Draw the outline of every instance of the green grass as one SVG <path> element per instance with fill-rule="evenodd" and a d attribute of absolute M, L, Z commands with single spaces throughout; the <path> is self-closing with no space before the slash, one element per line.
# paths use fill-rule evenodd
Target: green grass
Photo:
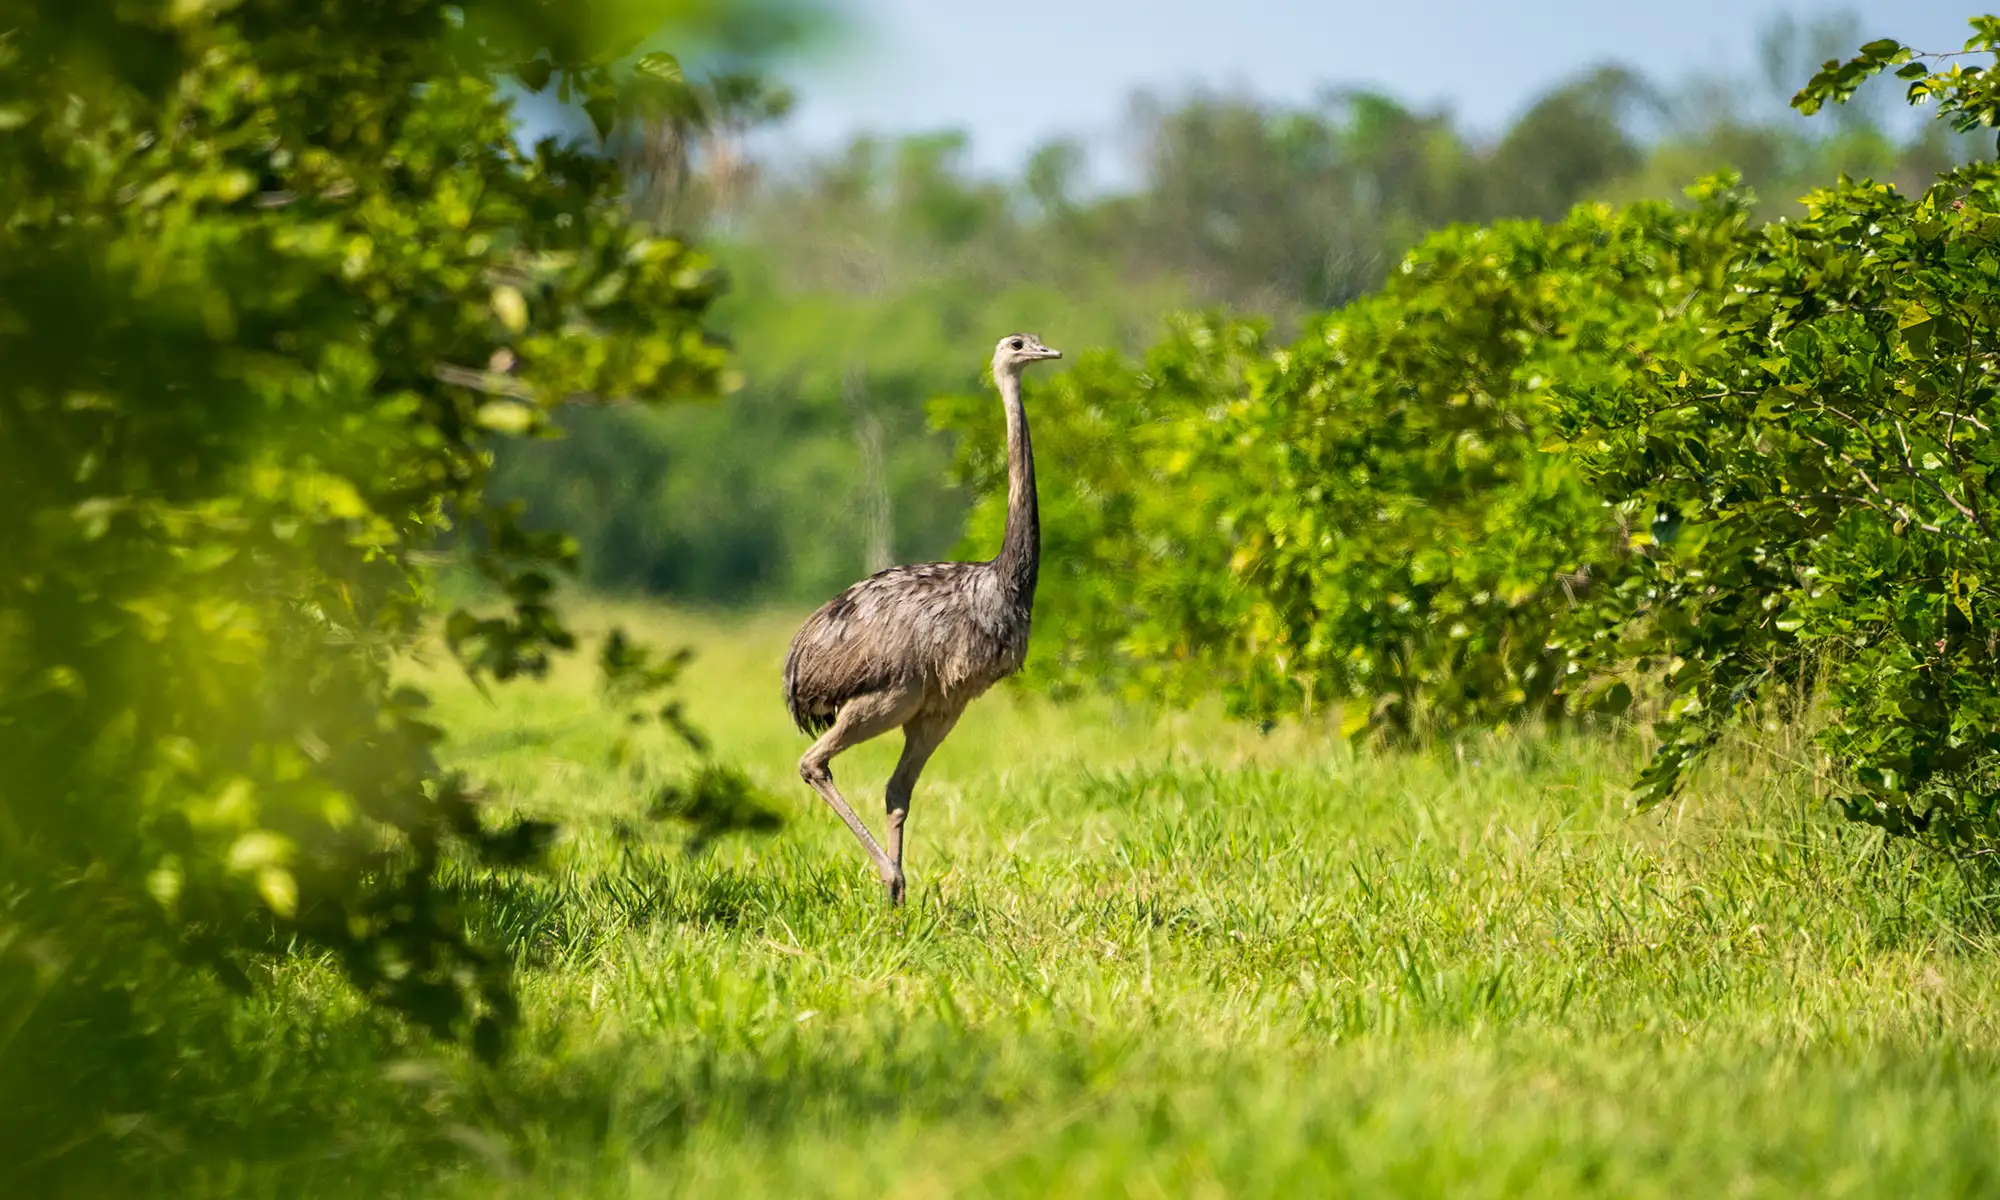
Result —
<path fill-rule="evenodd" d="M 1641 749 L 1634 739 L 1511 736 L 1418 754 L 1355 753 L 1308 729 L 1263 736 L 1206 714 L 1140 718 L 1099 705 L 1059 708 L 1003 690 L 977 703 L 932 764 L 910 817 L 911 904 L 892 912 L 861 852 L 793 771 L 804 741 L 787 726 L 776 680 L 790 619 L 726 621 L 602 607 L 585 616 L 702 648 L 685 692 L 718 746 L 784 803 L 787 829 L 687 857 L 677 828 L 645 820 L 645 787 L 607 762 L 614 729 L 581 666 L 487 700 L 431 669 L 455 760 L 490 782 L 497 807 L 559 818 L 568 832 L 545 873 L 462 879 L 485 905 L 488 936 L 517 955 L 527 1022 L 515 1057 L 493 1072 L 362 1011 L 321 966 L 287 967 L 276 991 L 231 1016 L 231 1052 L 207 1067 L 215 1111 L 150 1136 L 229 1150 L 160 1152 L 176 1188 L 256 1194 L 675 1195 L 1972 1195 L 2000 1193 L 2000 997 L 1991 936 L 1955 873 L 1827 815 L 1785 734 L 1718 760 L 1687 804 L 1631 817 L 1623 792 Z M 874 821 L 897 741 L 890 737 L 835 764 L 843 791 Z M 661 748 L 646 769 L 660 779 L 675 765 Z"/>

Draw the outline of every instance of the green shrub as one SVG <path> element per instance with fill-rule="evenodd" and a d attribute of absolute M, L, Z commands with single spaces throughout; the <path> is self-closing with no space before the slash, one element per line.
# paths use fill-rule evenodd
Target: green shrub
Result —
<path fill-rule="evenodd" d="M 1648 799 L 1670 796 L 1686 766 L 1729 720 L 1790 684 L 1822 682 L 1829 713 L 1819 744 L 1850 776 L 1849 814 L 1950 849 L 1990 853 L 2000 846 L 2000 632 L 2000 515 L 1993 492 L 2000 457 L 1991 432 L 2000 419 L 1994 352 L 2000 319 L 2000 174 L 1991 163 L 1956 169 L 1918 198 L 1863 180 L 1812 193 L 1805 219 L 1769 226 L 1746 252 L 1738 285 L 1717 317 L 1717 343 L 1700 359 L 1646 346 L 1650 367 L 1622 390 L 1583 380 L 1564 387 L 1579 458 L 1599 486 L 1644 497 L 1678 532 L 1631 593 L 1618 643 L 1625 654 L 1662 666 L 1671 704 L 1662 747 L 1641 782 Z M 1794 103 L 1809 111 L 1846 95 L 1866 76 L 1900 63 L 1914 100 L 1934 98 L 1960 128 L 1993 124 L 2000 107 L 1989 72 L 1977 66 L 1933 74 L 1906 47 L 1883 41 L 1820 73 Z M 1979 18 L 1969 50 L 1991 53 L 2000 43 L 2000 19 Z"/>
<path fill-rule="evenodd" d="M 546 83 L 551 66 L 607 116 L 611 60 L 664 15 L 628 5 L 552 17 L 541 4 L 0 4 L 0 589 L 0 1084 L 14 1118 L 43 1109 L 52 1080 L 83 1080 L 67 1030 L 100 1047 L 158 1026 L 143 997 L 193 963 L 242 985 L 255 955 L 294 946 L 330 953 L 367 995 L 492 1053 L 514 1019 L 506 964 L 468 941 L 462 914 L 433 886 L 440 859 L 455 848 L 494 862 L 531 854 L 539 828 L 484 821 L 469 785 L 439 771 L 423 695 L 391 683 L 390 658 L 416 635 L 427 604 L 421 552 L 452 523 L 474 531 L 484 569 L 510 600 L 503 616 L 452 615 L 444 627 L 453 647 L 481 679 L 536 673 L 572 640 L 549 605 L 551 575 L 572 553 L 562 537 L 528 534 L 480 500 L 493 437 L 536 434 L 565 397 L 673 397 L 717 391 L 725 359 L 700 328 L 716 282 L 700 255 L 627 226 L 615 168 L 581 149 L 518 146 L 499 71 Z"/>
<path fill-rule="evenodd" d="M 1262 719 L 1343 704 L 1350 728 L 1470 727 L 1565 711 L 1595 677 L 1582 617 L 1648 535 L 1557 452 L 1549 391 L 1558 380 L 1602 376 L 1612 383 L 1636 370 L 1617 353 L 1629 339 L 1699 342 L 1745 220 L 1742 198 L 1718 185 L 1689 213 L 1661 205 L 1584 206 L 1556 226 L 1525 222 L 1449 230 L 1424 241 L 1383 291 L 1322 317 L 1291 347 L 1267 349 L 1256 326 L 1215 318 L 1182 320 L 1139 367 L 1094 357 L 1048 385 L 1032 402 L 1050 560 L 1033 673 L 1068 682 L 1091 678 L 1187 696 L 1223 687 L 1234 711 Z M 963 471 L 986 497 L 972 525 L 975 545 L 997 538 L 1004 466 L 991 437 L 963 439 Z M 936 413 L 946 427 L 974 429 L 973 409 L 948 401 Z"/>
<path fill-rule="evenodd" d="M 1138 365 L 1104 352 L 1089 353 L 1028 396 L 1044 539 L 1043 582 L 1037 593 L 1037 641 L 1027 669 L 1030 678 L 1061 693 L 1099 684 L 1148 694 L 1163 689 L 1186 700 L 1214 690 L 1212 649 L 1225 637 L 1232 601 L 1226 538 L 1218 528 L 1218 504 L 1236 477 L 1209 478 L 1181 448 L 1184 427 L 1244 385 L 1244 371 L 1264 358 L 1262 327 L 1215 317 L 1174 318 L 1163 341 Z M 958 433 L 956 473 L 981 499 L 969 519 L 964 553 L 983 556 L 997 550 L 1004 525 L 1006 462 L 996 407 L 989 396 L 959 395 L 933 401 L 932 422 Z"/>
<path fill-rule="evenodd" d="M 1662 744 L 1638 782 L 1646 802 L 1674 795 L 1686 768 L 1734 718 L 1819 691 L 1827 713 L 1819 744 L 1849 782 L 1849 815 L 1959 853 L 2000 853 L 2000 505 L 1993 494 L 2000 420 L 2000 166 L 1957 167 L 1917 199 L 1865 180 L 1813 192 L 1802 219 L 1750 229 L 1748 199 L 1725 177 L 1691 188 L 1692 208 L 1579 206 L 1564 222 L 1452 229 L 1424 241 L 1382 291 L 1320 318 L 1294 346 L 1267 350 L 1253 326 L 1216 319 L 1185 321 L 1138 367 L 1096 358 L 1046 389 L 1036 405 L 1054 568 L 1038 670 L 1045 679 L 1117 681 L 1173 697 L 1221 686 L 1236 711 L 1263 719 L 1340 703 L 1348 730 L 1459 729 L 1629 707 L 1635 685 L 1656 691 Z M 2000 82 L 1986 65 L 1930 67 L 1910 48 L 1885 40 L 1823 70 L 1794 101 L 1808 113 L 1891 67 L 1962 132 L 2000 124 Z M 988 441 L 968 440 L 963 467 L 982 492 L 982 541 L 999 519 L 1000 462 Z M 2000 18 L 1979 17 L 1967 53 L 2000 50 Z M 970 429 L 969 409 L 943 403 L 940 423 Z"/>

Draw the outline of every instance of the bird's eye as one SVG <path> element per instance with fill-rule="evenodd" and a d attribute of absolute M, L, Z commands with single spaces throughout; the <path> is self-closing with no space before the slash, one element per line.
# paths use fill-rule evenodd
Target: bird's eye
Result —
<path fill-rule="evenodd" d="M 1012 350 L 1018 351 L 1022 350 L 1024 344 L 1022 339 L 1016 338 L 1010 341 L 1009 345 Z"/>

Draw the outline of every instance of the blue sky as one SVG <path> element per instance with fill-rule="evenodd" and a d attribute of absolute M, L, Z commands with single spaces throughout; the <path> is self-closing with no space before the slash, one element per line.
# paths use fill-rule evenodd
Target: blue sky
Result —
<path fill-rule="evenodd" d="M 1499 0 L 1034 0 L 850 0 L 851 28 L 838 42 L 784 71 L 800 92 L 802 104 L 776 141 L 805 150 L 835 145 L 857 130 L 892 132 L 960 128 L 972 134 L 973 163 L 986 170 L 1010 170 L 1034 146 L 1055 135 L 1078 136 L 1109 159 L 1128 97 L 1139 88 L 1170 95 L 1194 85 L 1244 90 L 1265 98 L 1303 103 L 1331 84 L 1374 85 L 1421 106 L 1446 105 L 1473 131 L 1495 132 L 1547 86 L 1594 63 L 1617 59 L 1669 83 L 1706 71 L 1756 75 L 1756 37 L 1766 22 L 1786 12 L 1805 20 L 1849 11 L 1867 38 L 1893 36 L 1926 50 L 1956 49 L 1966 37 L 1965 0 L 1854 0 L 1848 3 L 1785 3 L 1780 0 L 1546 0 L 1512 4 Z"/>

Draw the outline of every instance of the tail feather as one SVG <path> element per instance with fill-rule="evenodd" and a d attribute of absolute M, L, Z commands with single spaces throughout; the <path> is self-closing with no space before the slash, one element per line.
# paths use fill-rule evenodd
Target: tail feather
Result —
<path fill-rule="evenodd" d="M 795 725 L 802 733 L 816 737 L 832 726 L 835 714 L 813 703 L 802 694 L 799 685 L 799 648 L 796 641 L 788 653 L 783 674 L 784 696 L 787 709 Z"/>

